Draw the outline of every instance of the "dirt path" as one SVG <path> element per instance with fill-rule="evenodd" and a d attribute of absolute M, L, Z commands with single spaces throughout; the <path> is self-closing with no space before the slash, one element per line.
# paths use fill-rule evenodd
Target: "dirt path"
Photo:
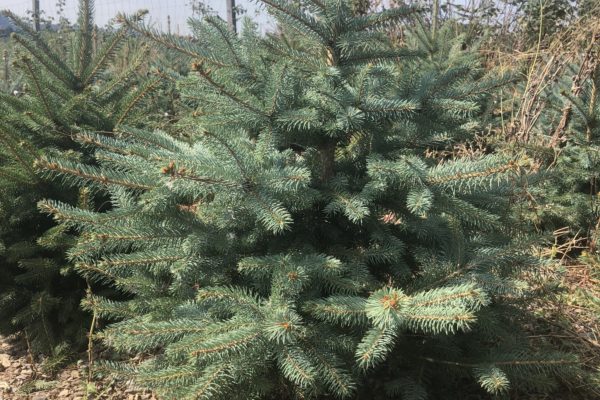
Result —
<path fill-rule="evenodd" d="M 31 363 L 25 348 L 17 342 L 0 336 L 0 400 L 157 400 L 152 394 L 134 390 L 125 383 L 118 384 L 110 381 L 100 381 L 88 386 L 86 383 L 85 364 L 80 362 L 66 368 L 56 376 L 52 377 L 44 374 L 38 370 L 39 367 Z"/>

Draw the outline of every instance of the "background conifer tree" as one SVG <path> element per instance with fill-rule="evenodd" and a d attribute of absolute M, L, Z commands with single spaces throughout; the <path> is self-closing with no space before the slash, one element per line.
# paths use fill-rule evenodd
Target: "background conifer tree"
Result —
<path fill-rule="evenodd" d="M 537 160 L 547 177 L 540 185 L 531 186 L 528 207 L 515 208 L 518 219 L 529 221 L 538 231 L 550 234 L 555 230 L 567 228 L 571 235 L 587 238 L 586 246 L 593 252 L 597 247 L 600 212 L 600 199 L 598 195 L 598 170 L 600 159 L 598 155 L 600 140 L 600 96 L 598 89 L 600 82 L 600 69 L 596 54 L 597 42 L 585 43 L 586 51 L 562 71 L 558 71 L 556 80 L 542 91 L 547 100 L 545 108 L 540 107 L 535 117 L 531 121 L 526 146 L 531 156 Z M 523 147 L 522 142 L 516 145 Z"/>
<path fill-rule="evenodd" d="M 98 336 L 117 350 L 153 353 L 153 357 L 139 366 L 111 365 L 115 369 L 168 399 L 337 398 L 460 398 L 474 389 L 458 383 L 467 374 L 486 392 L 501 395 L 514 387 L 548 388 L 555 372 L 567 373 L 574 360 L 562 354 L 530 352 L 514 321 L 522 317 L 528 290 L 515 274 L 536 264 L 528 252 L 528 240 L 509 224 L 510 197 L 527 172 L 528 158 L 484 154 L 467 158 L 452 156 L 451 145 L 474 135 L 491 90 L 505 81 L 500 75 L 485 75 L 474 57 L 441 31 L 435 39 L 425 30 L 413 31 L 409 46 L 396 47 L 383 32 L 418 11 L 408 6 L 372 13 L 356 13 L 352 2 L 339 0 L 263 1 L 281 25 L 280 33 L 263 38 L 248 20 L 239 36 L 229 32 L 225 23 L 214 16 L 193 24 L 197 42 L 166 36 L 126 20 L 126 25 L 194 59 L 191 76 L 178 84 L 184 100 L 194 111 L 180 123 L 188 130 L 188 140 L 179 140 L 159 131 L 124 129 L 118 137 L 89 132 L 78 139 L 96 146 L 96 166 L 49 155 L 40 162 L 47 174 L 72 185 L 102 189 L 111 196 L 113 209 L 99 213 L 48 200 L 39 204 L 61 224 L 80 230 L 82 236 L 69 255 L 85 278 L 111 284 L 132 297 L 125 302 L 89 295 L 85 306 L 115 321 Z"/>
<path fill-rule="evenodd" d="M 557 167 L 561 185 L 556 185 L 558 199 L 554 197 L 559 205 L 564 206 L 559 214 L 574 228 L 581 228 L 588 239 L 588 246 L 592 252 L 598 249 L 600 242 L 600 105 L 600 62 L 594 60 L 587 65 L 587 75 L 581 84 L 578 94 L 572 94 L 563 88 L 562 93 L 565 106 L 562 110 L 562 116 L 569 110 L 572 114 L 567 123 L 568 130 L 565 135 L 567 141 L 557 162 Z"/>
<path fill-rule="evenodd" d="M 35 170 L 34 161 L 43 154 L 59 154 L 73 161 L 90 162 L 89 154 L 75 138 L 85 129 L 110 133 L 123 122 L 134 124 L 148 106 L 145 102 L 146 95 L 161 83 L 159 79 L 142 79 L 136 74 L 145 59 L 139 53 L 127 69 L 118 73 L 110 66 L 128 30 L 124 27 L 108 37 L 94 53 L 93 38 L 93 1 L 81 0 L 77 28 L 72 33 L 62 32 L 60 41 L 54 41 L 56 34 L 36 33 L 23 21 L 9 11 L 3 12 L 19 29 L 12 37 L 15 48 L 13 74 L 22 77 L 23 83 L 17 92 L 0 93 L 0 246 L 0 333 L 26 332 L 34 351 L 47 351 L 63 341 L 85 341 L 85 330 L 88 326 L 78 304 L 85 294 L 86 283 L 73 272 L 72 265 L 65 257 L 65 251 L 75 240 L 72 232 L 64 225 L 57 225 L 37 211 L 36 202 L 50 196 L 86 209 L 94 209 L 92 194 L 85 189 L 71 190 L 56 182 L 44 181 Z"/>

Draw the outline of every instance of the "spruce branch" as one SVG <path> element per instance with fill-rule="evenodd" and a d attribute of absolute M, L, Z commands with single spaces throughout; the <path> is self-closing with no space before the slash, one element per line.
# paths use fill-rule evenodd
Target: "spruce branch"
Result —
<path fill-rule="evenodd" d="M 128 256 L 112 257 L 102 259 L 99 264 L 102 268 L 125 267 L 156 264 L 166 263 L 170 263 L 184 259 L 184 256 L 172 256 L 162 255 L 161 251 L 154 253 L 150 253 L 142 252 L 141 254 L 137 253 L 134 253 Z"/>
<path fill-rule="evenodd" d="M 138 103 L 151 92 L 155 90 L 161 83 L 161 78 L 153 78 L 155 79 L 148 80 L 126 104 L 124 108 L 117 117 L 115 125 L 117 126 L 121 125 L 131 112 Z"/>
<path fill-rule="evenodd" d="M 157 147 L 162 150 L 166 150 L 168 152 L 181 152 L 188 148 L 188 145 L 176 140 L 172 137 L 165 133 L 157 130 L 155 131 L 148 131 L 125 125 L 121 125 L 115 129 L 115 134 L 125 138 L 129 138 L 141 145 L 145 145 L 151 148 Z M 127 142 L 126 146 L 129 147 L 133 144 Z"/>
<path fill-rule="evenodd" d="M 217 394 L 224 391 L 227 386 L 227 384 L 230 380 L 230 376 L 228 372 L 232 367 L 227 363 L 223 363 L 220 365 L 207 367 L 204 371 L 199 383 L 191 387 L 190 393 L 184 398 L 191 400 L 208 400 L 213 398 Z"/>
<path fill-rule="evenodd" d="M 314 386 L 317 373 L 316 369 L 307 355 L 303 350 L 297 347 L 283 347 L 281 350 L 281 354 L 278 359 L 279 367 L 287 378 L 302 388 Z"/>
<path fill-rule="evenodd" d="M 261 315 L 262 313 L 261 309 L 258 304 L 258 297 L 249 291 L 241 288 L 215 287 L 211 288 L 203 288 L 197 292 L 197 300 L 202 303 L 208 305 L 217 305 L 222 304 L 237 305 Z"/>
<path fill-rule="evenodd" d="M 190 46 L 189 42 L 175 37 L 171 35 L 162 34 L 157 31 L 151 30 L 139 25 L 138 21 L 147 11 L 139 11 L 136 15 L 129 17 L 122 14 L 117 16 L 117 20 L 136 32 L 167 48 L 172 49 L 189 56 L 194 59 L 204 61 L 218 67 L 228 67 L 228 65 L 220 62 L 210 55 L 197 48 Z"/>
<path fill-rule="evenodd" d="M 392 350 L 395 337 L 395 333 L 389 329 L 371 328 L 363 338 L 356 350 L 355 357 L 356 361 L 361 369 L 366 369 L 371 368 L 384 361 L 386 355 Z"/>
<path fill-rule="evenodd" d="M 127 35 L 128 29 L 126 28 L 120 28 L 100 51 L 91 64 L 82 73 L 82 85 L 87 86 L 96 78 L 100 71 L 106 67 L 108 62 L 112 60 L 119 47 Z"/>
<path fill-rule="evenodd" d="M 46 92 L 42 88 L 37 71 L 35 71 L 30 59 L 26 57 L 22 57 L 21 61 L 26 68 L 28 73 L 29 77 L 34 84 L 35 89 L 37 93 L 37 97 L 41 100 L 46 112 L 46 115 L 52 120 L 54 119 L 55 115 L 53 108 L 50 107 L 48 100 L 46 97 Z"/>
<path fill-rule="evenodd" d="M 243 68 L 243 65 L 237 53 L 234 43 L 236 37 L 228 27 L 224 24 L 220 18 L 210 17 L 210 16 L 204 19 L 204 21 L 211 26 L 216 29 L 220 36 L 227 45 L 229 52 L 233 57 L 235 61 L 235 65 L 238 67 Z"/>
<path fill-rule="evenodd" d="M 356 384 L 353 378 L 348 371 L 340 367 L 341 363 L 338 357 L 329 352 L 323 352 L 323 350 L 314 346 L 310 341 L 300 338 L 300 342 L 308 349 L 308 353 L 315 361 L 316 370 L 323 376 L 327 384 L 336 397 L 342 398 L 346 398 L 354 394 L 356 390 Z"/>
<path fill-rule="evenodd" d="M 12 34 L 11 37 L 25 48 L 43 65 L 59 79 L 69 87 L 74 87 L 76 80 L 75 74 L 71 70 L 57 54 L 48 45 L 41 37 L 39 33 L 34 31 L 28 23 L 24 21 L 15 14 L 9 10 L 5 10 L 1 13 L 9 18 L 19 29 L 24 35 Z"/>
<path fill-rule="evenodd" d="M 37 168 L 55 173 L 66 178 L 70 177 L 74 177 L 85 182 L 94 182 L 103 185 L 116 185 L 135 190 L 148 190 L 154 187 L 154 186 L 125 179 L 121 179 L 108 172 L 105 173 L 101 170 L 97 168 L 88 167 L 84 169 L 79 166 L 73 166 L 66 162 L 55 162 L 45 158 L 41 158 L 36 161 L 35 166 Z"/>
<path fill-rule="evenodd" d="M 330 41 L 327 35 L 323 33 L 316 20 L 315 20 L 306 13 L 304 13 L 299 9 L 294 9 L 293 6 L 277 0 L 259 0 L 270 8 L 269 9 L 280 15 L 287 17 L 296 24 L 302 26 L 317 37 L 321 39 L 321 44 L 326 44 Z"/>
<path fill-rule="evenodd" d="M 75 134 L 74 139 L 75 140 L 83 144 L 94 148 L 98 148 L 106 150 L 110 152 L 125 155 L 134 154 L 133 152 L 114 145 L 118 143 L 114 141 L 109 141 L 107 137 L 85 131 L 83 132 L 79 132 Z"/>
<path fill-rule="evenodd" d="M 376 13 L 371 13 L 364 15 L 356 16 L 352 22 L 352 27 L 356 30 L 364 30 L 381 28 L 414 14 L 418 13 L 421 9 L 420 7 L 412 5 L 404 5 L 392 8 Z"/>
<path fill-rule="evenodd" d="M 34 162 L 36 155 L 32 154 L 23 154 L 23 146 L 18 146 L 14 141 L 10 132 L 6 131 L 4 127 L 0 125 L 0 141 L 10 152 L 19 163 L 29 173 L 30 177 L 34 177 L 37 181 L 37 175 L 34 168 Z"/>
<path fill-rule="evenodd" d="M 362 298 L 354 296 L 331 296 L 326 299 L 308 302 L 304 305 L 304 310 L 311 313 L 315 317 L 336 324 L 343 326 L 362 326 L 366 325 L 368 321 L 366 311 L 365 313 L 366 300 Z"/>
<path fill-rule="evenodd" d="M 250 344 L 256 341 L 262 334 L 262 332 L 257 330 L 256 326 L 252 326 L 248 328 L 241 328 L 235 331 L 225 333 L 221 336 L 211 337 L 190 353 L 190 356 L 196 357 L 200 357 L 204 359 L 208 358 L 210 359 L 215 358 L 220 359 L 232 353 L 238 353 L 245 349 Z"/>
<path fill-rule="evenodd" d="M 265 117 L 267 116 L 263 111 L 253 106 L 247 102 L 241 99 L 234 94 L 230 91 L 223 85 L 215 81 L 211 76 L 211 71 L 205 68 L 202 62 L 197 62 L 192 64 L 192 70 L 196 72 L 207 82 L 213 87 L 221 94 L 225 96 L 234 102 L 240 105 L 244 108 L 258 115 Z"/>
<path fill-rule="evenodd" d="M 185 385 L 186 386 L 195 381 L 203 375 L 195 368 L 191 368 L 186 366 L 187 367 L 170 368 L 162 370 L 149 372 L 138 377 L 136 381 L 151 388 L 158 388 L 164 386 L 166 382 L 170 386 L 176 387 Z"/>
<path fill-rule="evenodd" d="M 89 66 L 92 56 L 92 51 L 93 47 L 92 43 L 94 2 L 93 0 L 79 0 L 78 24 L 79 32 L 78 39 L 77 76 L 81 82 L 84 78 L 84 72 Z"/>
<path fill-rule="evenodd" d="M 221 336 L 236 330 L 241 330 L 245 331 L 252 328 L 256 328 L 256 321 L 250 321 L 250 322 L 234 318 L 221 322 L 216 322 L 205 317 L 204 319 L 188 320 L 182 320 L 180 323 L 174 322 L 179 329 L 175 328 L 172 330 L 164 331 L 164 327 L 158 331 L 156 336 L 152 337 L 157 340 L 157 344 L 165 342 L 169 344 L 166 349 L 166 355 L 176 357 L 182 355 L 187 356 L 198 348 L 204 345 L 207 340 L 214 336 Z M 158 324 L 154 324 L 147 328 L 153 330 L 159 328 Z M 118 330 L 113 333 L 120 336 L 121 332 Z M 194 326 L 196 331 L 190 331 Z M 132 344 L 135 339 L 132 335 Z M 201 323 L 201 327 L 196 326 Z M 127 343 L 131 342 L 128 339 Z"/>

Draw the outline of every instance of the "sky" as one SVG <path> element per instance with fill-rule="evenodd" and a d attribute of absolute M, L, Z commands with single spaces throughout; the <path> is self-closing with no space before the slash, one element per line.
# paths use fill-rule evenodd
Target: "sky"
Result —
<path fill-rule="evenodd" d="M 157 29 L 167 30 L 167 16 L 171 16 L 171 29 L 172 33 L 188 34 L 187 20 L 192 14 L 191 0 L 95 0 L 95 11 L 96 21 L 99 26 L 104 26 L 119 12 L 130 14 L 142 9 L 149 9 L 149 14 L 146 18 L 147 22 L 153 23 Z M 248 0 L 237 0 L 235 4 L 248 10 L 246 14 L 259 23 L 262 30 L 269 29 L 271 24 L 264 11 L 257 7 L 255 2 Z M 0 0 L 0 10 L 8 9 L 20 15 L 26 15 L 27 11 L 32 9 L 32 0 Z M 52 17 L 57 21 L 58 17 L 57 0 L 39 0 L 43 16 Z M 76 20 L 78 0 L 65 0 L 64 16 L 72 22 Z M 204 0 L 204 3 L 213 8 L 222 18 L 226 19 L 226 0 Z"/>
<path fill-rule="evenodd" d="M 145 21 L 153 24 L 155 28 L 167 32 L 167 16 L 171 17 L 171 32 L 186 35 L 190 32 L 187 26 L 187 19 L 193 15 L 191 3 L 198 0 L 95 0 L 96 20 L 98 26 L 105 26 L 119 12 L 131 14 L 141 9 L 146 9 L 150 11 Z M 64 16 L 72 22 L 76 21 L 78 4 L 79 0 L 39 0 L 43 17 L 54 18 L 54 21 L 58 21 L 58 10 L 57 3 L 64 2 Z M 273 20 L 267 16 L 265 10 L 256 4 L 257 0 L 236 0 L 236 4 L 247 10 L 245 15 L 252 18 L 259 26 L 262 32 L 274 29 Z M 27 16 L 27 11 L 32 9 L 32 0 L 0 0 L 0 10 L 8 9 L 20 15 Z M 214 9 L 222 18 L 226 19 L 226 0 L 200 0 Z M 451 3 L 455 5 L 473 5 L 498 0 L 442 0 L 442 4 Z M 432 0 L 410 0 L 414 2 L 427 2 Z M 388 5 L 388 0 L 382 0 L 384 5 Z"/>

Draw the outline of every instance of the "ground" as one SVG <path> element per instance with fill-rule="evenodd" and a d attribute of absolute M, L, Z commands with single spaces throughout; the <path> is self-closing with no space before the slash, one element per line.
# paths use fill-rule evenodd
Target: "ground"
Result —
<path fill-rule="evenodd" d="M 63 370 L 55 376 L 48 375 L 39 370 L 38 364 L 32 363 L 25 346 L 17 340 L 0 336 L 0 400 L 137 400 L 157 400 L 151 393 L 136 390 L 125 382 L 117 382 L 109 380 L 97 380 L 88 385 L 87 378 L 86 365 L 82 362 L 74 363 Z"/>

